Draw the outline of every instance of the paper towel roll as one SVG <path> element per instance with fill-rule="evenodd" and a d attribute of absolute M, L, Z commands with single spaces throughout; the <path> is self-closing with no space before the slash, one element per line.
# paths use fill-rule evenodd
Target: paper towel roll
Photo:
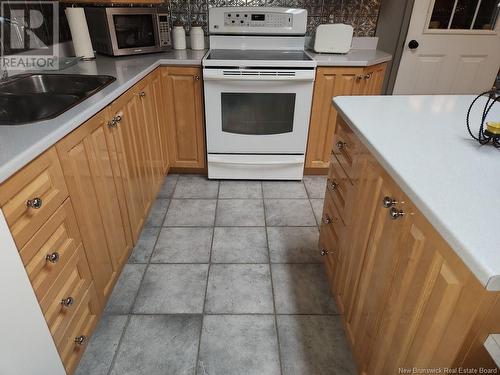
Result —
<path fill-rule="evenodd" d="M 95 57 L 85 16 L 84 8 L 66 8 L 65 13 L 68 20 L 69 25 L 73 43 L 76 56 L 81 56 L 85 59 L 91 59 L 95 58 Z"/>

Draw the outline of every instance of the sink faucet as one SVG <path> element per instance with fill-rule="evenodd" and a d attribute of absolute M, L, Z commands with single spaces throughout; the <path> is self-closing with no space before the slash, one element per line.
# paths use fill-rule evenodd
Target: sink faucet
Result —
<path fill-rule="evenodd" d="M 0 65 L 0 69 L 1 73 L 0 78 L 0 82 L 2 82 L 8 79 L 9 77 L 9 73 L 7 69 L 5 67 L 3 63 L 4 63 L 4 52 L 5 54 L 3 41 L 4 40 L 0 41 L 0 56 L 1 60 Z M 27 27 L 23 24 L 22 24 L 15 19 L 11 19 L 6 17 L 0 16 L 0 24 L 7 24 L 11 25 L 15 27 L 18 33 L 20 33 L 22 29 L 23 30 Z"/>

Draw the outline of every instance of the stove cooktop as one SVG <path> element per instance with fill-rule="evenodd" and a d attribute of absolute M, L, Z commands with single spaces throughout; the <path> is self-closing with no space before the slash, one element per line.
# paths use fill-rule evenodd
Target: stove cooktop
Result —
<path fill-rule="evenodd" d="M 266 60 L 277 61 L 310 61 L 314 60 L 303 51 L 297 50 L 247 50 L 225 49 L 215 49 L 210 51 L 210 52 L 206 59 L 209 60 L 238 61 L 243 60 L 248 61 L 255 60 L 262 61 Z"/>

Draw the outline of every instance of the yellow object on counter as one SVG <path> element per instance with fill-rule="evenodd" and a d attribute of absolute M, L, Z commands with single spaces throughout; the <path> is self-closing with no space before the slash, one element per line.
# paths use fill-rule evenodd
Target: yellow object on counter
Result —
<path fill-rule="evenodd" d="M 488 132 L 489 132 L 496 135 L 500 135 L 500 122 L 487 122 L 487 124 L 486 124 Z"/>

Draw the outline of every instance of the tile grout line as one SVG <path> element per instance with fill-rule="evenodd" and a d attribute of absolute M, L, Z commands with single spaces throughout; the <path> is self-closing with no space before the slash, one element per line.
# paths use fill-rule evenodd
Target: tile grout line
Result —
<path fill-rule="evenodd" d="M 147 262 L 136 293 L 127 316 L 127 320 L 123 329 L 112 359 L 110 366 L 106 375 L 110 375 L 116 363 L 117 357 L 126 332 L 128 328 L 131 319 L 133 315 L 133 310 L 143 282 L 146 274 L 149 267 L 152 256 L 155 249 L 160 236 L 161 228 L 157 234 L 156 239 L 153 245 L 153 248 Z M 172 199 L 169 200 L 162 223 L 165 221 L 166 215 L 170 206 Z M 177 179 L 174 186 L 174 191 L 177 184 Z M 141 231 L 141 235 L 144 229 L 144 227 Z"/>
<path fill-rule="evenodd" d="M 211 263 L 215 232 L 217 213 L 218 204 L 219 200 L 220 188 L 220 181 L 218 180 L 217 196 L 216 200 L 216 204 L 212 229 L 212 237 L 211 241 L 210 252 L 208 262 L 207 276 L 206 281 L 205 290 L 201 316 L 202 318 L 198 342 L 198 347 L 195 364 L 195 374 L 198 374 L 199 359 L 201 347 L 201 342 L 203 331 L 205 316 L 205 308 L 207 296 L 209 279 L 211 267 L 212 261 Z"/>
<path fill-rule="evenodd" d="M 273 307 L 274 315 L 273 313 L 275 328 L 276 335 L 278 354 L 278 358 L 280 370 L 280 374 L 283 375 L 283 370 L 282 357 L 278 326 L 277 319 L 276 301 L 275 298 L 273 278 L 272 276 L 271 257 L 269 241 L 267 227 L 267 221 L 265 204 L 264 193 L 264 189 L 261 181 L 262 200 L 263 204 L 264 216 L 265 229 L 266 241 L 268 253 L 268 264 L 270 275 L 271 288 L 273 301 Z"/>
<path fill-rule="evenodd" d="M 311 199 L 317 199 L 315 198 L 311 198 L 311 197 L 304 182 L 303 182 L 306 192 L 311 209 L 312 209 L 313 215 L 315 219 L 317 225 L 316 225 L 319 231 L 321 228 L 321 222 L 318 222 L 314 209 L 313 205 L 312 204 Z M 325 188 L 325 195 L 326 197 L 326 186 Z M 323 201 L 325 198 L 325 197 L 323 197 Z"/>

